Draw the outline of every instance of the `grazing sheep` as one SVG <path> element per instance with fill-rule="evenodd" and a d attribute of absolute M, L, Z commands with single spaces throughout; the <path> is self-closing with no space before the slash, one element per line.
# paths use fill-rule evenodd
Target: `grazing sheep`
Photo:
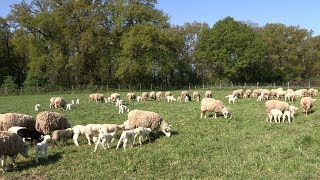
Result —
<path fill-rule="evenodd" d="M 227 95 L 226 98 L 228 98 L 229 105 L 232 101 L 234 104 L 235 100 L 239 97 L 233 95 L 232 93 L 231 95 Z"/>
<path fill-rule="evenodd" d="M 123 131 L 118 142 L 116 149 L 118 149 L 121 143 L 123 142 L 123 146 L 124 150 L 126 150 L 126 146 L 129 144 L 131 144 L 132 148 L 133 147 L 134 139 L 135 134 L 134 133 L 132 130 L 126 130 L 124 131 Z"/>
<path fill-rule="evenodd" d="M 242 97 L 246 98 L 250 98 L 252 93 L 252 90 L 248 89 L 244 92 L 244 96 Z"/>
<path fill-rule="evenodd" d="M 54 107 L 55 107 L 55 101 L 56 97 L 51 97 L 49 101 L 51 103 L 49 105 L 50 109 Z"/>
<path fill-rule="evenodd" d="M 212 92 L 209 90 L 208 89 L 205 93 L 205 97 L 208 98 L 212 98 Z"/>
<path fill-rule="evenodd" d="M 65 142 L 69 139 L 72 139 L 73 138 L 73 134 L 74 134 L 72 129 L 70 128 L 68 128 L 64 130 L 57 130 L 53 131 L 52 136 L 52 147 L 57 146 L 58 146 L 57 143 L 58 141 L 62 141 L 63 143 L 67 143 Z"/>
<path fill-rule="evenodd" d="M 136 102 L 139 102 L 143 100 L 141 96 L 137 96 L 136 100 L 138 101 Z"/>
<path fill-rule="evenodd" d="M 310 97 L 312 97 L 316 96 L 318 92 L 318 90 L 313 88 L 311 88 L 307 91 Z"/>
<path fill-rule="evenodd" d="M 140 146 L 142 145 L 142 141 L 144 138 L 148 138 L 150 144 L 151 142 L 151 140 L 149 135 L 151 131 L 151 129 L 149 128 L 139 127 L 133 130 L 133 131 L 135 135 L 134 136 L 134 140 L 133 144 L 135 144 L 135 140 L 138 135 L 139 137 L 139 142 Z"/>
<path fill-rule="evenodd" d="M 153 100 L 156 100 L 156 95 L 155 91 L 151 91 L 149 94 L 149 98 Z"/>
<path fill-rule="evenodd" d="M 242 98 L 243 96 L 243 89 L 236 89 L 238 90 L 234 90 L 232 94 L 234 97 Z"/>
<path fill-rule="evenodd" d="M 143 92 L 141 96 L 143 101 L 146 101 L 148 98 L 148 93 L 147 92 Z"/>
<path fill-rule="evenodd" d="M 43 133 L 36 130 L 34 129 L 22 128 L 18 130 L 17 129 L 17 133 L 21 138 L 26 139 L 24 138 L 29 138 L 31 139 L 30 144 L 32 144 L 34 139 L 38 141 L 39 143 L 40 139 L 45 135 Z"/>
<path fill-rule="evenodd" d="M 128 112 L 131 110 L 126 106 L 122 104 L 119 106 L 119 114 L 124 114 L 125 111 Z"/>
<path fill-rule="evenodd" d="M 304 97 L 300 100 L 300 104 L 302 109 L 306 116 L 308 116 L 308 111 L 313 107 L 316 100 L 317 99 L 314 99 L 310 97 Z"/>
<path fill-rule="evenodd" d="M 161 101 L 162 101 L 163 97 L 163 93 L 160 91 L 159 90 L 156 94 L 156 100 Z"/>
<path fill-rule="evenodd" d="M 171 95 L 166 97 L 167 98 L 167 102 L 172 102 L 177 100 L 172 96 L 174 95 Z"/>
<path fill-rule="evenodd" d="M 271 124 L 272 120 L 273 118 L 275 122 L 279 123 L 281 122 L 281 118 L 283 115 L 282 111 L 279 110 L 275 108 L 273 109 L 271 109 L 269 116 L 269 121 Z"/>
<path fill-rule="evenodd" d="M 270 118 L 270 111 L 273 109 L 277 109 L 281 111 L 282 112 L 287 111 L 285 110 L 289 110 L 289 104 L 287 102 L 276 100 L 268 100 L 267 102 L 266 100 L 265 106 L 267 118 L 267 121 L 269 116 Z"/>
<path fill-rule="evenodd" d="M 56 112 L 43 111 L 38 114 L 36 118 L 36 125 L 35 123 L 36 130 L 45 134 L 49 134 L 48 133 L 53 131 L 56 130 L 66 129 L 70 127 L 70 123 L 68 121 L 63 115 L 63 114 Z"/>
<path fill-rule="evenodd" d="M 38 157 L 40 151 L 42 155 L 42 157 L 43 157 L 47 159 L 48 157 L 48 150 L 49 140 L 51 139 L 50 136 L 51 135 L 45 135 L 43 141 L 39 143 L 36 144 L 35 149 L 36 153 L 35 151 L 36 163 L 38 163 Z"/>
<path fill-rule="evenodd" d="M 32 116 L 24 114 L 14 113 L 6 113 L 0 115 L 0 130 L 3 131 L 7 131 L 10 127 L 15 126 L 25 127 L 30 129 L 34 129 L 36 122 Z"/>
<path fill-rule="evenodd" d="M 293 102 L 298 95 L 297 96 L 297 92 L 293 91 L 294 92 L 287 92 L 285 95 L 285 101 L 288 100 L 288 102 Z"/>
<path fill-rule="evenodd" d="M 65 100 L 63 100 L 65 99 L 61 97 L 57 97 L 56 99 L 55 97 L 54 103 L 55 103 L 54 107 L 56 108 L 60 108 L 65 109 L 66 108 L 66 104 L 67 104 Z"/>
<path fill-rule="evenodd" d="M 182 98 L 180 99 L 185 101 L 187 99 L 184 97 L 189 96 L 189 93 L 186 91 L 182 91 L 180 97 Z"/>
<path fill-rule="evenodd" d="M 290 109 L 283 112 L 282 120 L 284 123 L 287 117 L 289 123 L 291 123 L 291 119 L 294 118 L 295 112 L 300 108 L 298 108 L 294 106 L 290 105 L 289 108 Z"/>
<path fill-rule="evenodd" d="M 115 137 L 114 136 L 116 132 L 115 131 L 111 133 L 100 132 L 97 139 L 95 143 L 95 147 L 94 151 L 95 153 L 97 149 L 100 144 L 101 144 L 104 149 L 110 148 L 109 144 L 111 139 Z"/>
<path fill-rule="evenodd" d="M 79 146 L 78 142 L 77 140 L 80 134 L 84 134 L 86 137 L 88 141 L 88 144 L 91 145 L 91 141 L 92 129 L 90 126 L 78 125 L 77 125 L 72 128 L 72 129 L 74 133 L 73 136 L 73 140 L 75 145 L 78 146 Z"/>
<path fill-rule="evenodd" d="M 171 96 L 173 94 L 169 91 L 166 91 L 165 93 L 165 97 Z"/>
<path fill-rule="evenodd" d="M 136 97 L 135 93 L 133 93 L 129 92 L 128 94 L 127 92 L 127 97 L 129 102 L 131 102 L 135 100 L 136 98 Z"/>
<path fill-rule="evenodd" d="M 111 97 L 112 104 L 113 103 L 115 103 L 117 99 L 121 98 L 120 97 L 120 94 L 118 93 L 112 93 L 110 97 Z"/>
<path fill-rule="evenodd" d="M 252 92 L 251 96 L 255 98 L 256 97 L 260 96 L 261 94 L 261 89 L 254 89 Z"/>
<path fill-rule="evenodd" d="M 6 168 L 5 166 L 7 157 L 8 155 L 12 160 L 14 168 L 16 166 L 15 158 L 19 153 L 26 158 L 28 158 L 28 146 L 26 146 L 21 137 L 15 133 L 13 133 L 5 131 L 0 131 L 0 150 L 1 166 L 2 164 L 1 171 L 4 172 L 5 172 Z"/>
<path fill-rule="evenodd" d="M 304 97 L 308 95 L 308 90 L 306 89 L 300 89 L 295 91 L 298 97 Z"/>
<path fill-rule="evenodd" d="M 212 112 L 214 113 L 214 117 L 217 118 L 217 114 L 218 115 L 222 114 L 226 119 L 230 114 L 228 110 L 224 105 L 222 101 L 213 99 L 211 98 L 203 98 L 201 101 L 201 116 L 199 117 L 203 118 L 202 117 L 206 118 L 206 113 L 207 111 Z M 231 119 L 231 116 L 230 117 Z"/>
<path fill-rule="evenodd" d="M 198 91 L 194 91 L 193 94 L 193 99 L 198 102 L 200 101 L 200 93 Z"/>
<path fill-rule="evenodd" d="M 128 129 L 134 129 L 140 127 L 151 128 L 152 132 L 154 132 L 158 130 L 159 129 L 161 129 L 164 134 L 168 137 L 170 137 L 171 133 L 171 125 L 168 125 L 158 113 L 147 111 L 137 110 L 133 110 L 129 112 L 128 117 Z"/>
<path fill-rule="evenodd" d="M 186 95 L 184 99 L 184 102 L 187 102 L 191 101 L 191 97 L 188 95 Z"/>
<path fill-rule="evenodd" d="M 38 113 L 40 106 L 40 104 L 36 104 L 34 108 L 36 112 L 37 111 Z"/>

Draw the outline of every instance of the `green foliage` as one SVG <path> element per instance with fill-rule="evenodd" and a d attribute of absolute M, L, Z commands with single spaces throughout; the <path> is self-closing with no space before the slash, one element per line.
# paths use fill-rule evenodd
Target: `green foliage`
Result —
<path fill-rule="evenodd" d="M 14 81 L 14 78 L 11 76 L 6 76 L 2 85 L 1 86 L 2 91 L 7 95 L 9 94 L 13 94 L 17 89 L 17 87 Z"/>

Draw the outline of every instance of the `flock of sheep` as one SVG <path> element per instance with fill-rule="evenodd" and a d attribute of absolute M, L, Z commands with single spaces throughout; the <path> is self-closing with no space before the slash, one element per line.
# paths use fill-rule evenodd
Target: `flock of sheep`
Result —
<path fill-rule="evenodd" d="M 50 141 L 53 147 L 56 146 L 58 141 L 66 142 L 69 139 L 73 139 L 74 145 L 79 146 L 77 139 L 80 135 L 84 135 L 87 139 L 89 146 L 93 140 L 95 144 L 94 151 L 95 153 L 100 145 L 105 149 L 110 148 L 109 143 L 115 139 L 115 135 L 118 131 L 122 131 L 116 147 L 117 150 L 122 142 L 124 150 L 129 145 L 134 146 L 136 137 L 139 137 L 139 144 L 142 145 L 143 139 L 148 138 L 150 143 L 149 133 L 160 130 L 169 138 L 171 134 L 171 127 L 158 113 L 140 110 L 130 110 L 123 102 L 118 93 L 114 93 L 109 97 L 105 97 L 102 93 L 89 94 L 89 102 L 100 102 L 111 103 L 119 108 L 119 114 L 128 112 L 128 119 L 121 124 L 98 124 L 76 125 L 72 127 L 63 114 L 56 112 L 44 111 L 38 113 L 36 119 L 29 115 L 14 113 L 0 114 L 0 155 L 2 162 L 2 166 L 1 170 L 5 172 L 5 163 L 7 156 L 11 157 L 14 166 L 16 166 L 15 157 L 19 153 L 28 158 L 28 151 L 29 147 L 24 143 L 24 138 L 30 138 L 32 143 L 33 138 L 39 141 L 35 146 L 36 156 L 36 163 L 38 163 L 38 156 L 41 152 L 43 157 L 47 157 L 48 146 Z M 300 106 L 306 116 L 313 106 L 316 99 L 312 99 L 319 93 L 316 89 L 301 89 L 296 91 L 289 89 L 285 91 L 281 88 L 276 89 L 264 89 L 246 90 L 238 89 L 233 91 L 232 94 L 226 96 L 229 103 L 234 103 L 237 98 L 257 98 L 257 101 L 266 101 L 265 105 L 267 121 L 283 122 L 287 119 L 289 124 L 299 108 L 288 104 L 300 98 Z M 143 92 L 140 97 L 131 92 L 127 94 L 128 102 L 137 101 L 144 101 L 151 99 L 161 101 L 165 98 L 167 102 L 180 101 L 188 102 L 192 100 L 200 103 L 200 118 L 206 118 L 206 112 L 212 112 L 214 117 L 222 116 L 231 118 L 232 116 L 228 109 L 221 100 L 214 99 L 212 92 L 208 90 L 205 93 L 203 99 L 198 91 L 194 91 L 191 97 L 187 91 L 182 91 L 180 96 L 176 97 L 169 91 L 165 92 L 164 97 L 162 92 Z M 71 110 L 71 106 L 75 104 L 80 104 L 80 100 L 73 101 L 69 104 L 61 97 L 52 97 L 50 100 L 50 108 L 61 108 L 67 110 Z M 40 104 L 36 104 L 35 111 L 39 111 Z"/>

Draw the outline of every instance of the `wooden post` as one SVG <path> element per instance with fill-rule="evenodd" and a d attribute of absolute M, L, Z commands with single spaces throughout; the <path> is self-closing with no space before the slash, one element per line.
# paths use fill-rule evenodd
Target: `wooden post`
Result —
<path fill-rule="evenodd" d="M 139 85 L 140 88 L 140 92 L 141 90 L 141 83 L 140 86 Z"/>
<path fill-rule="evenodd" d="M 120 84 L 118 84 L 118 91 L 120 91 Z"/>
<path fill-rule="evenodd" d="M 233 88 L 233 83 L 231 81 L 231 87 L 233 90 L 234 86 Z"/>
<path fill-rule="evenodd" d="M 246 88 L 246 81 L 244 84 L 244 88 Z"/>
<path fill-rule="evenodd" d="M 131 90 L 131 84 L 129 84 L 129 93 Z"/>
<path fill-rule="evenodd" d="M 290 87 L 290 82 L 287 82 L 287 89 L 291 88 Z"/>
<path fill-rule="evenodd" d="M 150 91 L 152 91 L 152 88 L 153 84 L 151 84 L 150 87 Z"/>
<path fill-rule="evenodd" d="M 256 87 L 256 89 L 259 89 L 259 82 L 257 82 Z"/>
<path fill-rule="evenodd" d="M 107 92 L 109 88 L 108 87 L 108 83 L 107 86 Z"/>
<path fill-rule="evenodd" d="M 220 82 L 220 89 L 222 89 L 222 84 Z"/>
<path fill-rule="evenodd" d="M 311 82 L 309 80 L 308 84 L 308 88 L 312 87 L 311 86 Z"/>
<path fill-rule="evenodd" d="M 273 84 L 274 90 L 275 88 L 275 81 Z"/>
<path fill-rule="evenodd" d="M 189 90 L 191 90 L 191 87 L 189 82 Z"/>

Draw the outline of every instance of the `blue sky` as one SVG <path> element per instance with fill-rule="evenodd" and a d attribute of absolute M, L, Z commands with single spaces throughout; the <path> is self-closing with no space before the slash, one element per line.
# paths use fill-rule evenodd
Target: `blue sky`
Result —
<path fill-rule="evenodd" d="M 306 29 L 314 31 L 314 35 L 320 35 L 320 0 L 158 0 L 157 8 L 163 10 L 170 18 L 170 23 L 178 25 L 182 25 L 186 22 L 191 22 L 195 21 L 202 22 L 207 22 L 211 27 L 219 20 L 225 17 L 230 16 L 235 18 L 235 20 L 242 21 L 251 21 L 259 24 L 260 27 L 268 23 L 282 23 L 288 25 L 299 26 Z M 0 16 L 6 16 L 10 11 L 10 5 L 22 1 L 20 0 L 0 0 Z"/>

